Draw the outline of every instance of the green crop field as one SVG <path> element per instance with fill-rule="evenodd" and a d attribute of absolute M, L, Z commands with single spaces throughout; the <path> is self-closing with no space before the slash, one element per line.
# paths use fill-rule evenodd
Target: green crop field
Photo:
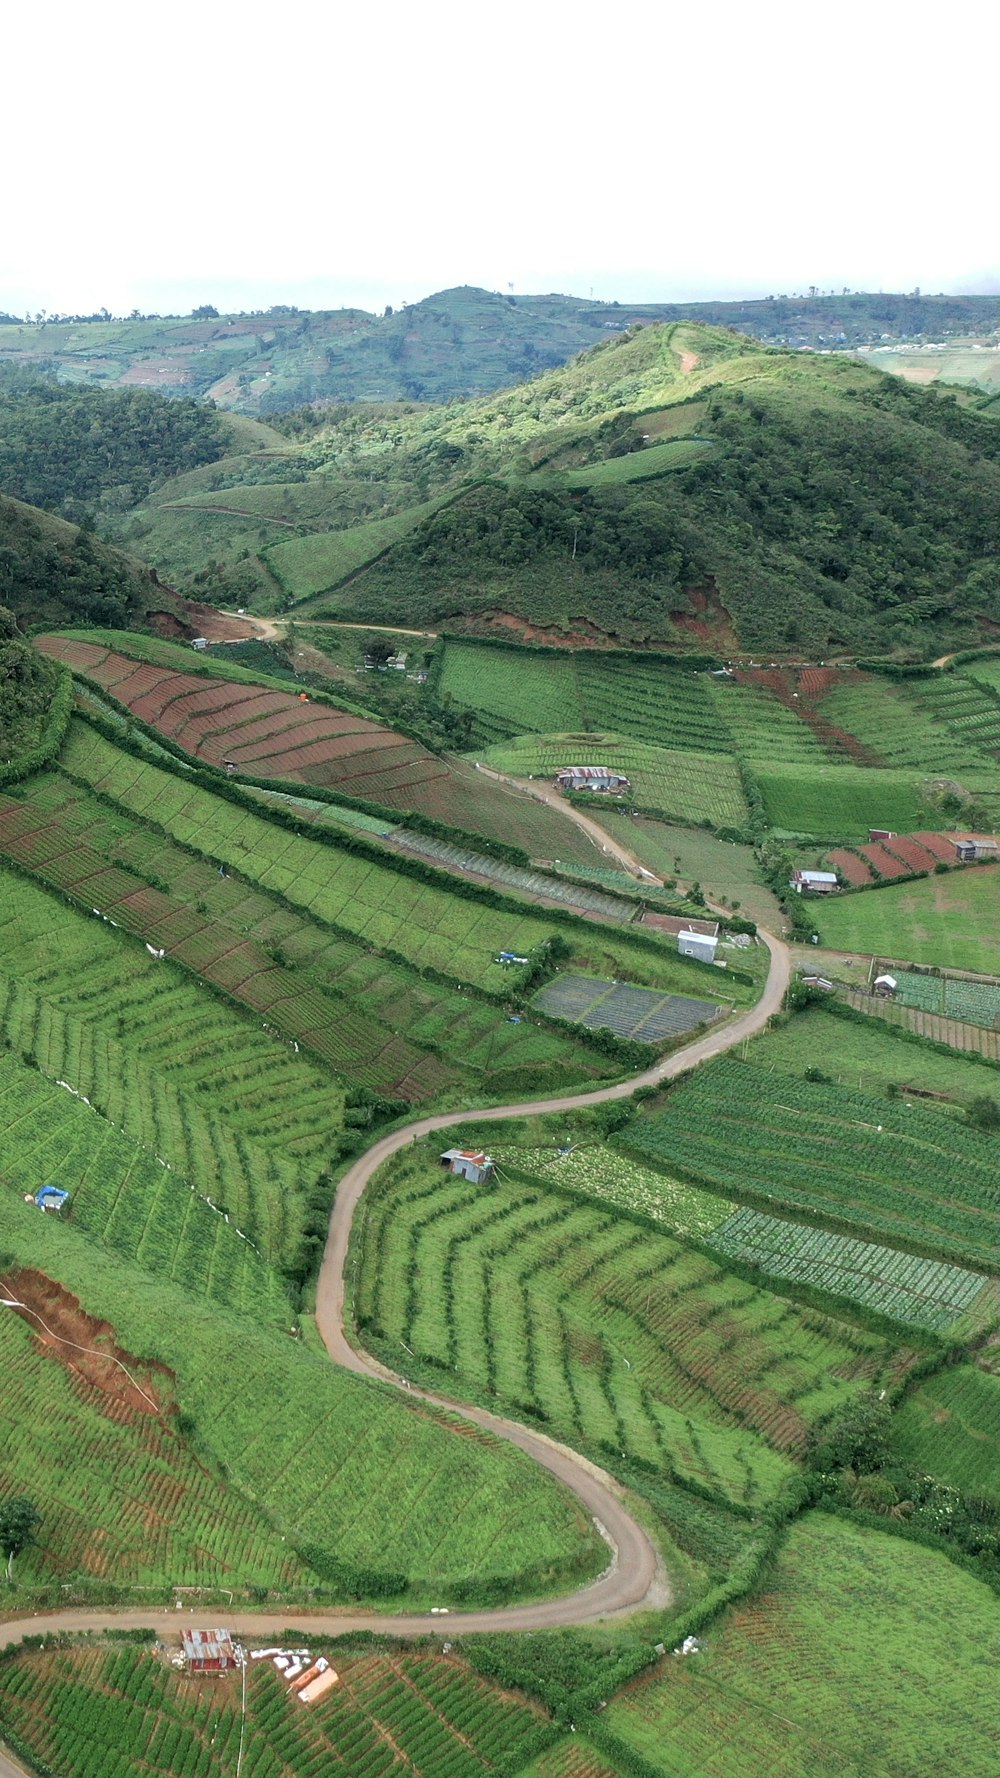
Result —
<path fill-rule="evenodd" d="M 706 678 L 706 684 L 720 721 L 730 733 L 734 750 L 740 757 L 753 762 L 765 762 L 769 765 L 820 766 L 828 762 L 828 755 L 808 725 L 765 686 L 748 684 L 729 679 Z"/>
<path fill-rule="evenodd" d="M 160 1157 L 123 1134 L 74 1094 L 51 1082 L 10 1053 L 0 1053 L 0 1181 L 5 1189 L 33 1193 L 50 1182 L 71 1192 L 66 1218 L 91 1238 L 159 1276 L 182 1284 L 186 1290 L 281 1325 L 288 1318 L 287 1296 L 267 1264 L 227 1216 L 210 1205 Z"/>
<path fill-rule="evenodd" d="M 953 1265 L 919 1257 L 773 1217 L 744 1206 L 711 1233 L 710 1242 L 723 1255 L 757 1267 L 774 1278 L 807 1283 L 911 1325 L 943 1331 L 961 1319 L 968 1325 L 988 1321 L 997 1311 L 997 1288 L 978 1274 Z"/>
<path fill-rule="evenodd" d="M 867 1026 L 841 1018 L 819 1006 L 809 1006 L 784 1025 L 773 1028 L 752 1041 L 747 1054 L 749 1061 L 765 1068 L 773 1066 L 785 1073 L 801 1076 L 807 1068 L 817 1068 L 830 1080 L 867 1093 L 910 1086 L 948 1095 L 961 1104 L 989 1089 L 991 1072 L 957 1054 L 943 1054 L 926 1044 L 914 1043 L 899 1035 L 893 1027 L 873 1019 Z M 919 977 L 913 979 L 940 993 L 941 980 Z"/>
<path fill-rule="evenodd" d="M 507 1145 L 502 1142 L 491 1147 L 500 1164 L 530 1175 L 541 1184 L 580 1193 L 662 1223 L 667 1231 L 682 1235 L 706 1236 L 728 1218 L 734 1206 L 719 1196 L 682 1183 L 640 1163 L 606 1143 L 576 1144 L 564 1155 L 558 1146 Z"/>
<path fill-rule="evenodd" d="M 308 1581 L 312 1572 L 275 1533 L 267 1518 L 203 1460 L 176 1428 L 163 1378 L 130 1365 L 145 1391 L 168 1398 L 158 1415 L 133 1394 L 127 1402 L 114 1385 L 122 1376 L 104 1369 L 100 1383 L 70 1364 L 54 1362 L 53 1348 L 37 1341 L 35 1320 L 7 1313 L 0 1320 L 0 1358 L 6 1382 L 0 1400 L 0 1496 L 21 1495 L 35 1499 L 42 1516 L 38 1542 L 25 1550 L 16 1563 L 19 1586 L 80 1576 L 124 1586 L 154 1585 L 295 1587 Z M 42 1295 L 44 1319 L 55 1321 L 48 1299 L 58 1299 L 58 1286 Z M 3 1294 L 19 1294 L 9 1269 L 0 1273 L 11 1288 Z M 72 1321 L 72 1333 L 78 1341 L 94 1340 Z"/>
<path fill-rule="evenodd" d="M 939 876 L 811 902 L 808 912 L 823 945 L 830 948 L 941 966 L 990 973 L 996 970 L 996 902 L 1000 877 L 989 867 L 963 869 Z"/>
<path fill-rule="evenodd" d="M 611 1762 L 604 1754 L 597 1751 L 585 1736 L 575 1731 L 570 1737 L 561 1741 L 543 1754 L 520 1774 L 520 1778 L 624 1778 L 621 1768 Z"/>
<path fill-rule="evenodd" d="M 607 459 L 579 469 L 571 469 L 558 476 L 557 480 L 571 487 L 611 487 L 653 479 L 685 466 L 712 451 L 712 442 L 706 439 L 679 438 L 668 440 L 620 457 Z M 539 472 L 537 479 L 545 479 L 545 472 Z"/>
<path fill-rule="evenodd" d="M 268 566 L 295 602 L 326 593 L 404 537 L 440 508 L 442 501 L 438 499 L 412 506 L 393 516 L 373 519 L 343 530 L 322 530 L 305 536 L 270 541 L 264 556 Z M 336 600 L 314 599 L 313 615 L 335 610 Z"/>
<path fill-rule="evenodd" d="M 305 1708 L 267 1660 L 252 1664 L 247 1675 L 246 1714 L 243 1722 L 239 1673 L 204 1680 L 181 1674 L 148 1648 L 75 1648 L 21 1654 L 0 1664 L 0 1722 L 30 1754 L 67 1778 L 95 1778 L 114 1769 L 114 1778 L 147 1778 L 147 1774 L 198 1773 L 200 1778 L 229 1778 L 241 1753 L 246 1778 L 348 1778 L 485 1778 L 492 1772 L 513 1770 L 519 1748 L 528 1759 L 540 1740 L 554 1735 L 537 1707 L 488 1683 L 456 1659 L 425 1653 L 330 1652 L 339 1681 L 323 1698 Z"/>
<path fill-rule="evenodd" d="M 423 1156 L 408 1156 L 386 1167 L 370 1197 L 355 1297 L 359 1325 L 404 1371 L 414 1359 L 470 1389 L 593 1449 L 627 1453 L 668 1474 L 687 1476 L 730 1498 L 759 1506 L 787 1473 L 785 1454 L 802 1451 L 810 1425 L 830 1412 L 875 1371 L 890 1370 L 892 1350 L 876 1338 L 753 1288 L 705 1258 L 607 1208 L 503 1176 L 484 1190 L 454 1177 Z"/>
<path fill-rule="evenodd" d="M 670 1092 L 663 1110 L 641 1113 L 627 1128 L 629 1150 L 681 1175 L 711 1185 L 736 1199 L 749 1197 L 833 1219 L 908 1248 L 930 1248 L 935 1255 L 991 1269 L 996 1266 L 1000 1190 L 995 1139 L 922 1107 L 804 1081 L 727 1058 L 703 1067 Z"/>
<path fill-rule="evenodd" d="M 1000 1501 L 1000 1456 L 997 1449 L 997 1430 L 1000 1423 L 1000 1378 L 967 1363 L 938 1372 L 910 1391 L 892 1418 L 893 1447 L 904 1463 L 922 1474 L 928 1474 L 972 1497 Z"/>
<path fill-rule="evenodd" d="M 1000 657 L 995 656 L 965 663 L 956 669 L 961 677 L 971 679 L 978 685 L 985 687 L 1000 696 Z"/>
<path fill-rule="evenodd" d="M 655 1675 L 610 1704 L 604 1724 L 666 1778 L 865 1778 L 937 1778 L 960 1769 L 964 1778 L 992 1778 L 995 1771 L 995 1718 L 991 1670 L 996 1611 L 992 1592 L 944 1558 L 889 1535 L 814 1513 L 794 1525 L 761 1594 L 729 1611 L 707 1634 L 703 1653 L 686 1659 L 668 1656 Z"/>
<path fill-rule="evenodd" d="M 233 1487 L 337 1593 L 414 1595 L 416 1602 L 445 1603 L 535 1591 L 564 1590 L 600 1569 L 604 1548 L 582 1508 L 527 1456 L 486 1434 L 468 1435 L 467 1424 L 358 1379 L 255 1314 L 238 1314 L 130 1265 L 10 1192 L 0 1192 L 0 1247 L 17 1264 L 57 1277 L 90 1314 L 111 1323 L 124 1351 L 167 1368 L 178 1406 L 194 1427 L 198 1458 Z M 60 1476 L 40 1462 L 29 1491 L 49 1518 L 58 1512 Z"/>
<path fill-rule="evenodd" d="M 981 759 L 930 711 L 912 701 L 904 686 L 870 675 L 862 682 L 838 686 L 821 699 L 818 706 L 821 717 L 856 736 L 887 768 L 914 768 L 930 776 L 949 776 L 969 785 L 980 782 L 989 788 L 989 772 Z"/>
<path fill-rule="evenodd" d="M 455 893 L 443 872 L 439 884 L 402 874 L 392 858 L 369 858 L 289 832 L 174 775 L 123 753 L 89 730 L 72 741 L 63 757 L 66 768 L 132 813 L 153 820 L 172 837 L 199 850 L 371 948 L 392 951 L 417 968 L 430 967 L 460 981 L 501 992 L 511 983 L 511 974 L 494 959 L 502 949 L 524 954 L 549 937 L 554 928 L 534 906 L 511 900 L 509 912 Z M 676 958 L 664 947 L 662 960 L 626 935 L 581 924 L 572 941 L 574 955 L 605 956 L 619 967 L 611 972 L 670 986 L 676 975 Z"/>
<path fill-rule="evenodd" d="M 959 669 L 930 677 L 915 677 L 904 682 L 905 695 L 915 707 L 947 726 L 954 736 L 968 748 L 971 754 L 995 758 L 1000 746 L 1000 700 L 994 686 L 975 675 L 968 676 Z"/>
<path fill-rule="evenodd" d="M 476 735 L 485 742 L 524 733 L 618 730 L 632 740 L 662 747 L 714 753 L 731 753 L 731 739 L 715 708 L 705 673 L 642 657 L 592 652 L 534 654 L 526 649 L 505 649 L 446 638 L 441 665 L 434 696 L 476 711 Z"/>
<path fill-rule="evenodd" d="M 223 1205 L 272 1263 L 286 1262 L 298 1243 L 300 1190 L 335 1150 L 344 1119 L 344 1089 L 291 1046 L 185 978 L 182 972 L 149 958 L 143 947 L 101 922 L 66 907 L 32 883 L 3 873 L 1 985 L 3 1036 L 47 1077 L 57 1106 L 88 1108 L 51 1084 L 63 1079 L 115 1129 L 159 1156 L 204 1195 Z M 60 933 L 59 958 L 51 956 L 51 934 Z"/>
<path fill-rule="evenodd" d="M 796 764 L 783 760 L 766 761 L 762 755 L 753 764 L 752 769 L 769 824 L 784 833 L 805 835 L 828 840 L 865 840 L 871 826 L 884 826 L 900 833 L 934 825 L 933 814 L 922 801 L 917 773 L 828 764 L 819 759 Z"/>
<path fill-rule="evenodd" d="M 736 828 L 746 825 L 748 814 L 735 761 L 720 754 L 705 754 L 683 749 L 672 750 L 634 741 L 623 735 L 580 733 L 557 735 L 527 735 L 491 746 L 481 757 L 497 770 L 522 778 L 532 776 L 554 777 L 563 767 L 578 763 L 602 765 L 627 774 L 632 784 L 631 801 L 639 806 L 686 822 Z"/>
<path fill-rule="evenodd" d="M 1000 1025 L 1000 987 L 994 982 L 982 982 L 947 976 L 928 976 L 909 971 L 897 971 L 895 1003 L 934 1013 L 945 1018 L 976 1024 L 995 1031 Z"/>

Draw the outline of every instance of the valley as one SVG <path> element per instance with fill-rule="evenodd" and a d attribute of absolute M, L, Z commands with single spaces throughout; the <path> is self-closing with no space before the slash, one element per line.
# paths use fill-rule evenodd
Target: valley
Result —
<path fill-rule="evenodd" d="M 996 929 L 1000 620 L 990 531 L 1000 510 L 1000 442 L 989 402 L 895 383 L 864 363 L 673 317 L 627 315 L 600 343 L 506 391 L 356 398 L 289 423 L 179 403 L 172 422 L 106 388 L 66 411 L 67 463 L 34 430 L 30 376 L 0 509 L 11 542 L 0 643 L 0 1154 L 0 1544 L 9 1559 L 0 1640 L 0 1770 L 113 1778 L 377 1778 L 798 1778 L 935 1778 L 959 1736 L 969 1778 L 993 1769 L 984 1653 L 1000 1580 L 1000 1496 L 993 1450 L 1000 1315 Z M 176 1654 L 177 1630 L 224 1625 L 246 1653 L 232 1671 L 201 1677 Z M 337 1679 L 304 1708 L 268 1650 L 294 1638 Z M 239 361 L 242 326 L 206 366 L 236 404 L 263 411 Z M 90 391 L 90 324 L 64 324 L 66 358 Z M 148 345 L 177 369 L 191 332 L 171 321 Z M 88 453 L 98 407 L 118 452 L 105 472 Z M 280 318 L 289 405 L 298 317 Z M 529 310 L 504 302 L 524 351 Z M 444 325 L 408 310 L 410 332 Z"/>

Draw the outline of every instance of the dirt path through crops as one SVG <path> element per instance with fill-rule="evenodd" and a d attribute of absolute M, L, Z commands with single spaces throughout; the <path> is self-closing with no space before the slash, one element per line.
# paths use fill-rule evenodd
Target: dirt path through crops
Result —
<path fill-rule="evenodd" d="M 611 1476 L 567 1446 L 504 1416 L 416 1388 L 350 1342 L 344 1324 L 345 1276 L 351 1227 L 361 1197 L 374 1172 L 392 1154 L 427 1135 L 470 1119 L 496 1121 L 587 1106 L 631 1096 L 638 1088 L 667 1080 L 728 1050 L 761 1029 L 780 1008 L 790 978 L 791 954 L 785 942 L 761 931 L 771 957 L 765 990 L 756 1005 L 634 1077 L 584 1093 L 424 1117 L 382 1137 L 343 1175 L 335 1199 L 318 1283 L 316 1323 L 333 1362 L 360 1376 L 389 1383 L 410 1395 L 458 1414 L 522 1449 L 575 1494 L 609 1546 L 609 1565 L 598 1579 L 571 1595 L 525 1605 L 470 1612 L 448 1612 L 449 1627 L 461 1632 L 524 1631 L 583 1624 L 612 1615 L 663 1607 L 671 1603 L 671 1587 L 651 1537 L 629 1510 L 622 1488 Z M 149 1626 L 162 1635 L 186 1626 L 211 1627 L 219 1619 L 220 1607 L 208 1611 L 164 1612 L 139 1608 L 123 1612 L 65 1611 L 0 1622 L 0 1648 L 42 1629 L 73 1631 Z M 266 1636 L 292 1629 L 329 1635 L 374 1628 L 401 1635 L 425 1634 L 438 1623 L 428 1613 L 387 1616 L 366 1613 L 304 1614 L 282 1609 L 278 1614 L 224 1613 L 236 1633 Z"/>

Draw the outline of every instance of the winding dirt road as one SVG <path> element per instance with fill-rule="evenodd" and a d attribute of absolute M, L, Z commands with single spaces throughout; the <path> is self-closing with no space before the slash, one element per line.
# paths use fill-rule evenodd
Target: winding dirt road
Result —
<path fill-rule="evenodd" d="M 414 1388 L 349 1341 L 344 1327 L 345 1271 L 352 1220 L 364 1190 L 377 1168 L 392 1154 L 427 1135 L 466 1121 L 498 1121 L 552 1111 L 565 1111 L 631 1096 L 640 1087 L 665 1081 L 728 1050 L 761 1029 L 780 1007 L 790 978 L 791 954 L 783 941 L 761 931 L 770 952 L 770 968 L 764 992 L 754 1008 L 727 1021 L 635 1077 L 584 1093 L 424 1117 L 379 1139 L 342 1177 L 334 1204 L 318 1284 L 316 1321 L 332 1361 L 359 1375 L 395 1386 L 411 1395 L 458 1413 L 523 1449 L 576 1495 L 609 1545 L 609 1565 L 598 1579 L 570 1595 L 520 1606 L 448 1614 L 448 1627 L 458 1631 L 528 1630 L 584 1624 L 611 1615 L 669 1605 L 672 1592 L 651 1538 L 630 1512 L 618 1482 L 580 1454 L 534 1430 L 496 1414 Z M 210 1627 L 219 1617 L 218 1605 L 210 1610 L 160 1611 L 138 1608 L 120 1611 L 71 1610 L 0 1620 L 0 1648 L 18 1641 L 28 1633 L 149 1626 L 165 1636 L 182 1624 Z M 286 1629 L 333 1635 L 368 1627 L 406 1636 L 446 1627 L 429 1613 L 382 1616 L 370 1612 L 306 1613 L 282 1611 L 277 1614 L 224 1613 L 235 1631 L 264 1637 Z"/>

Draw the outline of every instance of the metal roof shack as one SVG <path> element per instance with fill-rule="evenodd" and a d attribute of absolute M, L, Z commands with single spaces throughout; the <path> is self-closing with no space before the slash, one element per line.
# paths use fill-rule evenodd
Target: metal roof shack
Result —
<path fill-rule="evenodd" d="M 181 1632 L 182 1650 L 191 1673 L 196 1674 L 226 1672 L 235 1669 L 238 1664 L 236 1652 L 230 1632 L 225 1629 L 186 1629 Z"/>
<path fill-rule="evenodd" d="M 836 873 L 811 870 L 796 870 L 792 873 L 791 886 L 797 893 L 832 893 L 837 891 L 839 885 Z"/>
<path fill-rule="evenodd" d="M 718 940 L 716 936 L 686 928 L 678 933 L 677 938 L 678 954 L 709 963 L 714 963 Z"/>
<path fill-rule="evenodd" d="M 482 1183 L 490 1177 L 493 1171 L 493 1160 L 485 1151 L 450 1149 L 440 1156 L 442 1163 L 447 1164 L 452 1173 L 465 1178 L 473 1183 Z"/>
<path fill-rule="evenodd" d="M 631 788 L 630 779 L 624 774 L 605 766 L 591 765 L 575 765 L 564 768 L 557 774 L 555 782 L 558 787 L 576 791 L 610 791 L 614 792 Z"/>
<path fill-rule="evenodd" d="M 997 856 L 998 852 L 998 841 L 990 836 L 970 835 L 955 838 L 954 842 L 957 860 L 964 863 Z"/>

